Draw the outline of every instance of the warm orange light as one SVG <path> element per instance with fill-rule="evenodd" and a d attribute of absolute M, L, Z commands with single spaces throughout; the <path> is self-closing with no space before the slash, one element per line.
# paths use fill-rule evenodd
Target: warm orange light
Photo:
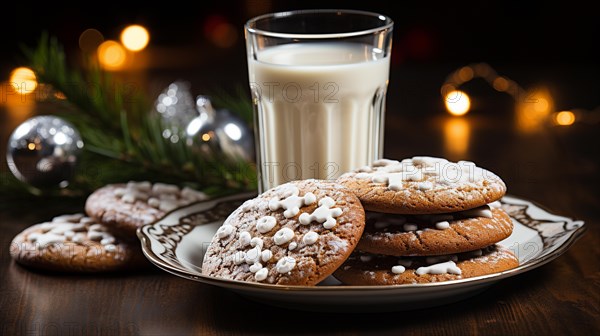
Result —
<path fill-rule="evenodd" d="M 98 58 L 100 63 L 105 69 L 110 70 L 117 70 L 123 67 L 127 59 L 127 55 L 125 50 L 117 41 L 107 40 L 101 44 L 98 48 Z"/>
<path fill-rule="evenodd" d="M 516 115 L 517 127 L 519 131 L 526 133 L 538 130 L 548 121 L 548 118 L 553 109 L 553 100 L 548 90 L 543 88 L 539 89 L 526 92 L 523 99 L 519 100 L 517 106 Z"/>
<path fill-rule="evenodd" d="M 484 78 L 488 78 L 487 77 L 494 72 L 493 70 L 488 64 L 484 63 L 480 63 L 473 66 L 474 72 L 477 76 Z"/>
<path fill-rule="evenodd" d="M 503 77 L 497 77 L 493 82 L 493 86 L 495 90 L 502 92 L 503 92 L 507 91 L 509 87 L 509 84 L 508 80 Z"/>
<path fill-rule="evenodd" d="M 201 137 L 203 141 L 205 141 L 206 142 L 210 140 L 211 138 L 210 134 L 206 133 L 204 133 Z"/>
<path fill-rule="evenodd" d="M 447 83 L 443 85 L 442 86 L 440 90 L 442 96 L 445 97 L 449 92 L 457 90 L 456 89 L 456 85 L 452 83 Z"/>
<path fill-rule="evenodd" d="M 471 104 L 469 96 L 465 92 L 457 90 L 449 91 L 445 96 L 445 104 L 447 111 L 451 114 L 456 116 L 460 116 L 466 114 L 470 109 Z"/>
<path fill-rule="evenodd" d="M 549 107 L 549 103 L 547 99 L 544 97 L 539 97 L 533 106 L 534 106 L 535 111 L 540 112 L 547 112 Z"/>
<path fill-rule="evenodd" d="M 128 50 L 136 52 L 144 49 L 148 45 L 150 37 L 148 30 L 144 27 L 140 25 L 130 25 L 123 30 L 121 34 L 121 42 Z"/>
<path fill-rule="evenodd" d="M 468 151 L 470 134 L 470 125 L 468 121 L 463 118 L 453 118 L 451 117 L 446 120 L 444 124 L 444 141 L 445 157 L 454 161 L 460 160 L 460 159 L 465 157 Z"/>
<path fill-rule="evenodd" d="M 59 91 L 57 91 L 54 93 L 54 97 L 57 99 L 61 100 L 65 100 L 67 97 L 64 95 L 65 94 Z"/>
<path fill-rule="evenodd" d="M 473 79 L 474 73 L 472 68 L 468 66 L 464 66 L 466 67 L 461 68 L 458 73 L 458 78 L 463 82 L 469 81 L 469 80 Z"/>
<path fill-rule="evenodd" d="M 24 67 L 20 67 L 15 69 L 11 72 L 10 79 L 11 86 L 17 91 L 21 94 L 29 94 L 33 92 L 36 88 L 38 84 L 35 74 L 31 69 Z"/>
<path fill-rule="evenodd" d="M 576 117 L 574 113 L 570 111 L 561 111 L 554 115 L 554 120 L 557 125 L 566 126 L 572 125 L 575 121 Z"/>

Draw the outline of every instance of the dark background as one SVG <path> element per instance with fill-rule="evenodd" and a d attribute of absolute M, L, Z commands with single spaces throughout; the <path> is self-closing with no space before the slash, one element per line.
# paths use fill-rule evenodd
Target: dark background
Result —
<path fill-rule="evenodd" d="M 487 62 L 501 74 L 514 80 L 526 88 L 542 85 L 549 88 L 554 99 L 556 110 L 575 108 L 593 109 L 600 105 L 600 55 L 598 46 L 600 27 L 597 13 L 584 1 L 530 3 L 488 2 L 473 1 L 436 3 L 424 1 L 401 2 L 396 4 L 384 1 L 258 1 L 249 0 L 202 3 L 200 12 L 190 9 L 182 2 L 165 2 L 158 6 L 147 4 L 128 7 L 118 2 L 86 2 L 86 8 L 62 6 L 54 2 L 35 4 L 24 2 L 4 4 L 5 17 L 0 23 L 2 34 L 2 53 L 0 57 L 0 78 L 7 78 L 12 68 L 23 63 L 19 45 L 34 46 L 43 29 L 56 36 L 66 47 L 73 62 L 78 60 L 78 37 L 86 28 L 96 28 L 104 34 L 105 39 L 118 39 L 121 29 L 132 22 L 142 24 L 150 29 L 151 41 L 147 52 L 150 56 L 146 87 L 152 92 L 157 92 L 169 82 L 181 78 L 192 82 L 196 94 L 218 87 L 228 89 L 238 86 L 246 87 L 247 78 L 243 32 L 243 24 L 251 17 L 268 12 L 307 8 L 352 8 L 379 12 L 390 16 L 395 22 L 392 69 L 389 89 L 388 112 L 406 115 L 438 114 L 443 105 L 439 97 L 439 88 L 448 74 L 458 67 L 475 62 Z M 216 47 L 207 37 L 206 31 L 215 18 L 231 23 L 237 30 L 236 42 L 231 48 Z M 466 86 L 483 98 L 472 111 L 484 113 L 497 104 L 512 105 L 509 97 L 495 92 L 480 80 Z"/>
<path fill-rule="evenodd" d="M 106 39 L 117 40 L 123 27 L 136 22 L 149 28 L 152 42 L 141 54 L 148 63 L 141 71 L 118 74 L 138 81 L 151 92 L 159 92 L 170 82 L 181 78 L 192 82 L 194 95 L 217 89 L 248 88 L 243 28 L 244 21 L 262 13 L 303 8 L 353 8 L 385 13 L 395 21 L 394 41 L 387 104 L 385 156 L 398 159 L 415 155 L 445 156 L 454 159 L 468 159 L 499 174 L 507 184 L 509 193 L 538 202 L 556 213 L 584 220 L 589 231 L 563 255 L 548 265 L 503 281 L 485 293 L 449 306 L 401 313 L 349 315 L 339 314 L 319 315 L 331 322 L 316 331 L 312 323 L 295 323 L 293 334 L 345 334 L 380 333 L 410 335 L 435 334 L 532 335 L 599 334 L 600 252 L 600 148 L 597 144 L 600 127 L 600 22 L 598 13 L 583 1 L 531 4 L 500 2 L 449 2 L 405 1 L 395 3 L 369 0 L 359 2 L 306 0 L 281 2 L 239 1 L 202 2 L 200 12 L 189 8 L 179 1 L 125 8 L 124 3 L 86 2 L 86 8 L 62 6 L 55 2 L 34 3 L 12 1 L 1 5 L 0 83 L 7 81 L 11 69 L 23 64 L 19 44 L 34 46 L 43 29 L 55 36 L 65 45 L 72 64 L 81 61 L 77 38 L 87 28 L 99 29 Z M 224 290 L 181 279 L 157 270 L 149 274 L 120 274 L 109 276 L 63 276 L 31 272 L 11 261 L 7 248 L 15 235 L 27 227 L 58 215 L 82 211 L 84 198 L 53 201 L 43 196 L 22 201 L 0 190 L 0 205 L 9 205 L 0 214 L 0 334 L 11 335 L 50 330 L 66 335 L 69 321 L 77 321 L 78 330 L 86 327 L 132 326 L 158 334 L 260 333 L 288 331 L 291 311 L 251 302 Z M 450 73 L 461 66 L 485 61 L 501 74 L 514 80 L 527 90 L 543 85 L 554 100 L 554 110 L 585 109 L 571 127 L 544 124 L 538 129 L 524 132 L 515 123 L 518 102 L 479 79 L 460 87 L 472 97 L 472 111 L 464 117 L 450 117 L 445 111 L 439 89 Z M 0 176 L 9 176 L 3 151 L 10 132 L 28 116 L 8 111 L 0 101 Z M 231 24 L 237 34 L 234 46 L 221 48 L 208 38 L 206 31 L 217 20 Z M 457 153 L 451 148 L 462 140 L 467 145 Z M 61 329 L 40 329 L 46 326 L 57 326 Z M 458 125 L 458 133 L 449 126 Z"/>

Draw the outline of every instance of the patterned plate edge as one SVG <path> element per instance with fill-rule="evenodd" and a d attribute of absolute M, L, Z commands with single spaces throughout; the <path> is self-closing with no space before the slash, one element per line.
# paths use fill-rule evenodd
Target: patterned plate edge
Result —
<path fill-rule="evenodd" d="M 582 224 L 569 232 L 568 238 L 552 252 L 542 256 L 534 258 L 515 268 L 506 271 L 470 278 L 434 283 L 378 286 L 287 286 L 237 281 L 206 276 L 198 273 L 194 274 L 176 260 L 172 260 L 177 266 L 164 262 L 151 248 L 151 238 L 146 234 L 149 228 L 165 220 L 168 216 L 155 223 L 146 225 L 137 229 L 137 235 L 140 240 L 144 255 L 154 264 L 161 269 L 177 276 L 191 280 L 213 285 L 241 289 L 247 289 L 251 288 L 256 290 L 273 291 L 273 290 L 290 292 L 324 291 L 328 292 L 333 291 L 380 291 L 440 287 L 483 284 L 489 282 L 493 282 L 537 268 L 555 259 L 567 251 L 587 230 L 583 222 L 568 217 L 560 216 L 572 222 L 578 222 Z M 196 204 L 176 211 L 187 212 L 188 215 L 192 213 L 189 209 L 202 204 L 207 209 L 213 208 L 220 203 L 231 201 L 240 201 L 253 197 L 252 194 L 234 195 Z M 530 204 L 549 214 L 554 215 L 552 211 L 534 202 L 519 197 L 506 195 L 510 198 Z M 170 247 L 175 249 L 177 245 Z"/>

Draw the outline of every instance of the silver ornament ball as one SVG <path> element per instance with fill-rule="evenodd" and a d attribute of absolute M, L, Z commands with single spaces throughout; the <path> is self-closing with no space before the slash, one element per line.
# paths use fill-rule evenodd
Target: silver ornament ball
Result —
<path fill-rule="evenodd" d="M 172 83 L 160 93 L 155 103 L 155 111 L 160 115 L 163 127 L 162 132 L 163 137 L 170 140 L 175 143 L 179 141 L 180 136 L 191 120 L 199 115 L 195 107 L 195 102 L 192 94 L 190 90 L 190 83 L 182 81 L 177 81 Z"/>
<path fill-rule="evenodd" d="M 84 144 L 79 133 L 74 126 L 61 118 L 53 116 L 36 116 L 25 121 L 15 129 L 8 140 L 7 161 L 9 168 L 16 178 L 34 187 L 41 189 L 56 187 L 66 187 L 74 175 L 79 156 Z"/>
<path fill-rule="evenodd" d="M 209 98 L 205 96 L 198 96 L 196 100 L 196 107 L 199 114 L 197 117 L 191 120 L 186 129 L 187 140 L 190 145 L 198 147 L 207 152 L 210 151 L 222 152 L 232 158 L 240 158 L 246 161 L 254 161 L 254 138 L 252 132 L 244 121 L 239 117 L 227 110 L 221 110 L 217 111 L 213 108 Z"/>

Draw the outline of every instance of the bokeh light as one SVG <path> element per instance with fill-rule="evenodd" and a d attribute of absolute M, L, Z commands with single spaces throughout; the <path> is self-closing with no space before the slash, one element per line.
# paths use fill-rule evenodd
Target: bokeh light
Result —
<path fill-rule="evenodd" d="M 117 41 L 107 40 L 101 44 L 98 48 L 98 59 L 100 63 L 105 69 L 110 70 L 117 70 L 122 68 L 125 63 L 127 58 L 127 54 L 124 48 Z"/>
<path fill-rule="evenodd" d="M 467 156 L 467 151 L 468 153 L 471 128 L 469 122 L 463 118 L 453 118 L 451 117 L 446 119 L 443 126 L 445 157 L 451 160 L 456 161 L 460 160 Z"/>
<path fill-rule="evenodd" d="M 440 92 L 443 97 L 446 97 L 448 93 L 456 90 L 457 88 L 455 84 L 453 83 L 446 83 L 441 87 Z"/>
<path fill-rule="evenodd" d="M 487 64 L 485 63 L 481 63 L 473 65 L 474 75 L 488 80 L 494 77 L 495 71 Z"/>
<path fill-rule="evenodd" d="M 58 91 L 54 92 L 54 97 L 57 99 L 61 100 L 65 100 L 67 98 L 64 93 L 60 92 L 61 91 Z"/>
<path fill-rule="evenodd" d="M 37 79 L 34 71 L 29 68 L 25 67 L 20 67 L 15 69 L 11 72 L 10 79 L 11 86 L 21 94 L 30 94 L 35 90 L 38 85 Z"/>
<path fill-rule="evenodd" d="M 539 130 L 542 126 L 548 122 L 551 113 L 554 107 L 553 99 L 549 91 L 545 88 L 538 88 L 525 92 L 524 97 L 517 101 L 516 115 L 517 129 L 525 134 Z"/>
<path fill-rule="evenodd" d="M 242 131 L 239 126 L 233 123 L 229 123 L 224 127 L 224 131 L 232 140 L 237 141 L 241 139 L 242 135 Z"/>
<path fill-rule="evenodd" d="M 574 113 L 570 111 L 563 111 L 556 113 L 554 116 L 554 121 L 556 125 L 567 126 L 571 125 L 576 121 L 576 117 Z"/>
<path fill-rule="evenodd" d="M 87 29 L 83 32 L 82 32 L 79 38 L 79 46 L 82 51 L 91 53 L 95 51 L 98 47 L 104 41 L 104 37 L 98 30 L 94 29 Z"/>
<path fill-rule="evenodd" d="M 472 78 L 473 80 L 474 73 L 473 69 L 469 66 L 464 66 L 466 67 L 461 68 L 458 73 L 458 78 L 463 82 L 470 81 Z"/>
<path fill-rule="evenodd" d="M 238 36 L 237 30 L 235 26 L 228 21 L 225 17 L 218 15 L 213 15 L 208 17 L 204 25 L 204 32 L 207 39 L 217 46 L 223 48 L 228 48 L 233 46 L 237 40 Z"/>
<path fill-rule="evenodd" d="M 129 50 L 135 52 L 143 50 L 148 44 L 150 39 L 150 35 L 147 29 L 140 25 L 130 25 L 123 30 L 121 34 L 121 41 L 124 46 Z"/>
<path fill-rule="evenodd" d="M 507 79 L 503 77 L 497 77 L 493 82 L 492 84 L 495 90 L 502 92 L 503 92 L 507 91 L 509 87 L 509 83 Z"/>
<path fill-rule="evenodd" d="M 460 116 L 466 114 L 470 109 L 471 104 L 469 96 L 465 92 L 457 90 L 448 92 L 445 96 L 445 104 L 447 111 L 451 114 L 456 116 Z"/>

